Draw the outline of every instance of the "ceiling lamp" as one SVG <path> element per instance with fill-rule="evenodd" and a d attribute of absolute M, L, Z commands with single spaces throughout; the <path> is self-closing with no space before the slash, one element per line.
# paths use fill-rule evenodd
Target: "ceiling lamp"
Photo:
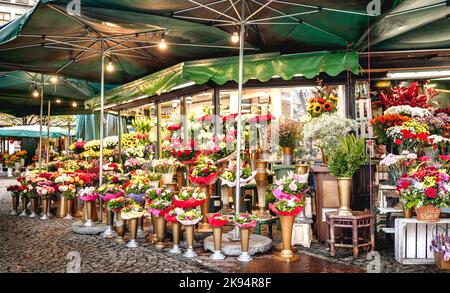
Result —
<path fill-rule="evenodd" d="M 237 32 L 234 32 L 231 37 L 231 39 L 232 43 L 236 43 L 235 44 L 239 42 L 239 36 Z"/>
<path fill-rule="evenodd" d="M 57 99 L 54 101 L 58 104 L 60 104 L 61 103 L 61 99 Z"/>
<path fill-rule="evenodd" d="M 39 98 L 39 92 L 36 85 L 35 84 L 34 89 L 32 93 L 32 96 L 37 98 L 38 96 Z"/>
<path fill-rule="evenodd" d="M 72 105 L 72 107 L 76 108 L 77 107 L 77 103 L 75 102 L 73 102 Z"/>
<path fill-rule="evenodd" d="M 113 72 L 114 70 L 114 66 L 110 57 L 107 65 L 106 68 L 106 70 L 109 72 Z"/>
<path fill-rule="evenodd" d="M 409 79 L 407 78 L 415 79 L 415 78 L 419 79 L 423 78 L 424 79 L 436 77 L 439 77 L 450 76 L 450 70 L 428 70 L 426 71 L 401 71 L 389 72 L 387 73 L 387 77 L 391 79 Z"/>
<path fill-rule="evenodd" d="M 54 84 L 56 84 L 58 80 L 58 77 L 56 76 L 51 76 L 50 78 L 50 82 Z"/>

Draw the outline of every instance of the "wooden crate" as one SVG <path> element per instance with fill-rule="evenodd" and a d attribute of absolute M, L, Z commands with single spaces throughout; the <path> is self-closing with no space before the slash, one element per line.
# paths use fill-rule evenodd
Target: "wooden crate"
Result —
<path fill-rule="evenodd" d="M 398 262 L 404 264 L 434 264 L 434 257 L 429 248 L 434 233 L 436 233 L 436 227 L 440 227 L 449 231 L 450 223 L 450 219 L 442 219 L 436 223 L 427 223 L 418 221 L 414 218 L 409 219 L 401 218 L 397 218 L 395 221 L 395 257 Z M 442 229 L 438 229 L 438 233 L 442 233 Z"/>

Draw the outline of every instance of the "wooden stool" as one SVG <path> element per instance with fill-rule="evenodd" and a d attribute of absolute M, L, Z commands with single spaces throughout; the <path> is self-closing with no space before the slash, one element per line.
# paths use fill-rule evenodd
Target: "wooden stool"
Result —
<path fill-rule="evenodd" d="M 261 226 L 265 224 L 267 224 L 268 228 L 268 237 L 272 239 L 273 237 L 273 225 L 276 224 L 277 224 L 278 217 L 274 217 L 266 219 L 261 219 L 257 222 L 256 229 L 256 234 L 261 235 Z"/>
<path fill-rule="evenodd" d="M 330 238 L 328 242 L 330 245 L 330 252 L 331 256 L 336 256 L 336 247 L 353 248 L 353 253 L 354 257 L 359 257 L 359 247 L 370 247 L 373 252 L 375 248 L 375 238 L 374 229 L 373 214 L 369 212 L 357 211 L 353 211 L 353 215 L 349 216 L 339 216 L 337 212 L 332 212 L 326 213 L 326 221 L 329 228 L 329 232 Z M 352 229 L 352 244 L 336 243 L 335 234 L 335 228 L 345 228 Z M 360 238 L 358 236 L 358 232 L 360 228 L 366 232 L 366 237 Z M 367 236 L 367 230 L 370 230 L 370 240 Z"/>

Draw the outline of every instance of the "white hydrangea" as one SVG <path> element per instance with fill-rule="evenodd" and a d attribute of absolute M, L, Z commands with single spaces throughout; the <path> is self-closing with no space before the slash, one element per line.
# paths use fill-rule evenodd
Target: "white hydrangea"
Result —
<path fill-rule="evenodd" d="M 417 107 L 412 107 L 408 105 L 402 105 L 398 106 L 393 106 L 387 109 L 384 113 L 387 114 L 400 114 L 415 117 L 423 117 L 431 115 L 430 111 L 428 109 Z"/>

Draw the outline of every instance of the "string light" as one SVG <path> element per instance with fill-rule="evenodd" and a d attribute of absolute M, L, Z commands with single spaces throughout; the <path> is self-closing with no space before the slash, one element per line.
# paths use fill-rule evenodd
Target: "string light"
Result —
<path fill-rule="evenodd" d="M 56 99 L 56 101 L 54 101 L 58 104 L 62 103 L 61 102 L 61 100 L 60 99 Z"/>
<path fill-rule="evenodd" d="M 58 77 L 56 76 L 51 76 L 50 81 L 51 83 L 56 84 L 58 80 Z"/>
<path fill-rule="evenodd" d="M 73 102 L 72 105 L 72 107 L 75 107 L 73 108 L 77 107 L 77 103 L 75 102 Z"/>
<path fill-rule="evenodd" d="M 34 89 L 32 93 L 32 96 L 35 97 L 39 97 L 39 93 L 36 85 L 35 84 Z"/>
<path fill-rule="evenodd" d="M 106 68 L 106 70 L 109 72 L 113 72 L 114 70 L 114 66 L 110 57 L 107 65 Z"/>
<path fill-rule="evenodd" d="M 166 43 L 164 38 L 162 38 L 158 46 L 159 46 L 159 48 L 163 50 L 167 48 L 167 43 Z"/>
<path fill-rule="evenodd" d="M 238 43 L 239 41 L 239 36 L 237 32 L 234 32 L 231 37 L 231 41 L 234 43 Z"/>

